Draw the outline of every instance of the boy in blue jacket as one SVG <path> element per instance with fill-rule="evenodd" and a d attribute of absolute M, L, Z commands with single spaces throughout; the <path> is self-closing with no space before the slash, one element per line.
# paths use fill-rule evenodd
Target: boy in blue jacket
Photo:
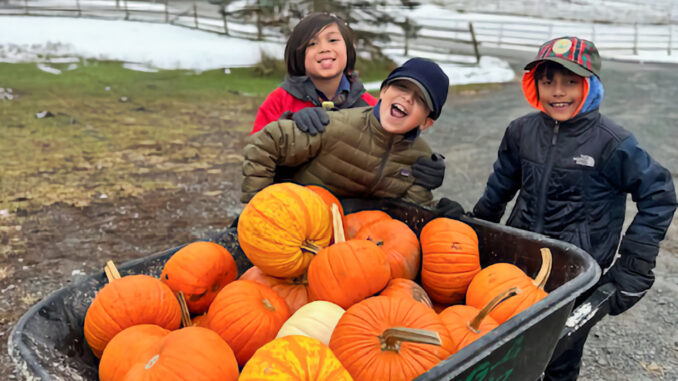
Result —
<path fill-rule="evenodd" d="M 676 208 L 676 196 L 670 172 L 643 150 L 632 134 L 600 113 L 598 109 L 605 93 L 600 78 L 601 59 L 593 42 L 573 37 L 561 37 L 542 44 L 535 59 L 526 66 L 523 78 L 523 92 L 531 106 L 540 111 L 513 120 L 506 130 L 483 195 L 473 209 L 474 217 L 499 223 L 509 201 L 518 193 L 515 205 L 507 221 L 507 225 L 539 233 L 576 245 L 589 253 L 605 271 L 600 284 L 615 283 L 617 291 L 610 300 L 610 315 L 621 314 L 641 299 L 654 282 L 653 270 L 659 250 L 659 241 L 663 240 Z M 586 335 L 582 339 L 549 363 L 545 372 L 545 380 L 575 380 L 578 376 Z M 621 239 L 628 193 L 639 210 Z M 614 261 L 618 246 L 620 257 Z"/>

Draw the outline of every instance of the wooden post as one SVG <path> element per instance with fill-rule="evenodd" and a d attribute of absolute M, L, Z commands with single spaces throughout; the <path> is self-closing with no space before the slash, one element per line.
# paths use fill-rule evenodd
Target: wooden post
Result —
<path fill-rule="evenodd" d="M 667 52 L 670 57 L 672 53 L 672 32 L 673 34 L 672 28 L 672 24 L 669 24 L 668 27 L 669 27 L 668 46 Z"/>
<path fill-rule="evenodd" d="M 226 14 L 225 9 L 225 5 L 222 9 L 222 15 L 224 30 L 225 35 L 229 35 L 229 30 L 228 30 Z"/>
<path fill-rule="evenodd" d="M 76 4 L 78 12 L 78 17 L 81 17 L 82 13 L 80 4 L 79 0 L 76 0 Z"/>
<path fill-rule="evenodd" d="M 635 24 L 634 25 L 634 34 L 633 49 L 633 53 L 634 55 L 638 55 L 638 27 L 637 23 Z"/>
<path fill-rule="evenodd" d="M 125 20 L 129 20 L 129 12 L 128 7 L 127 0 L 124 0 L 125 14 Z"/>
<path fill-rule="evenodd" d="M 197 6 L 195 0 L 193 2 L 194 18 L 195 28 L 198 29 L 199 29 L 198 19 L 197 10 Z"/>
<path fill-rule="evenodd" d="M 476 58 L 476 63 L 479 64 L 480 60 L 480 56 L 477 39 L 474 30 L 472 23 L 473 22 L 469 22 L 468 24 L 471 37 Z"/>
<path fill-rule="evenodd" d="M 499 31 L 498 36 L 497 45 L 500 45 L 501 43 L 503 32 L 504 23 L 500 23 L 499 27 Z"/>
<path fill-rule="evenodd" d="M 169 23 L 169 0 L 165 0 L 165 23 Z"/>
<path fill-rule="evenodd" d="M 596 41 L 596 34 L 595 23 L 592 23 L 591 28 L 591 41 Z"/>
<path fill-rule="evenodd" d="M 28 1 L 29 0 L 24 0 L 25 12 L 26 16 L 27 15 L 29 14 Z"/>

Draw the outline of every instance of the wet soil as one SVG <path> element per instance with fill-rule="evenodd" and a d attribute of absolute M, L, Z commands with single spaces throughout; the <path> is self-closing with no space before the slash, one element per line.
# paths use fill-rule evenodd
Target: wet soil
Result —
<path fill-rule="evenodd" d="M 154 189 L 137 192 L 132 196 L 96 196 L 80 206 L 62 202 L 36 208 L 0 211 L 0 350 L 4 354 L 0 363 L 0 373 L 11 379 L 19 378 L 6 354 L 8 334 L 18 319 L 29 307 L 55 290 L 101 269 L 106 260 L 121 262 L 141 257 L 208 236 L 212 232 L 226 228 L 239 212 L 240 162 L 232 156 L 214 161 L 209 168 L 190 168 L 180 171 L 149 170 L 135 175 L 153 181 L 161 179 L 176 185 L 168 189 Z M 587 343 L 581 380 L 678 380 L 678 346 L 676 308 L 678 297 L 678 223 L 675 219 L 659 255 L 656 285 L 637 306 L 621 316 L 607 318 L 595 327 Z M 495 156 L 497 147 L 508 121 L 528 111 L 517 82 L 451 94 L 444 115 L 425 136 L 435 149 L 446 156 L 447 174 L 444 186 L 435 193 L 457 200 L 469 210 L 481 194 Z M 610 64 L 603 74 L 607 95 L 602 111 L 630 129 L 653 156 L 671 170 L 675 180 L 678 176 L 678 160 L 675 97 L 678 86 L 678 72 L 674 68 L 650 67 L 637 73 L 635 65 Z M 224 137 L 224 127 L 215 123 L 207 124 L 201 135 L 204 142 L 229 140 L 228 145 L 235 150 L 244 145 L 248 125 L 253 121 L 254 109 L 250 106 L 252 118 L 242 117 L 229 134 Z M 629 217 L 636 211 L 633 205 L 629 204 Z M 49 183 L 49 176 L 40 179 Z"/>

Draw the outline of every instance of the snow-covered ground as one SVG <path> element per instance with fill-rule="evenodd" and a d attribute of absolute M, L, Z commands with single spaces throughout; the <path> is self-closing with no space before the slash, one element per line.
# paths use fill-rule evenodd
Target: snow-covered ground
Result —
<path fill-rule="evenodd" d="M 51 67 L 50 63 L 78 62 L 78 58 L 104 60 L 113 60 L 127 62 L 126 67 L 137 70 L 182 69 L 201 71 L 211 69 L 250 66 L 259 62 L 262 50 L 275 57 L 283 57 L 284 45 L 276 43 L 249 41 L 165 24 L 87 19 L 43 17 L 0 16 L 0 62 L 37 62 L 42 70 L 56 74 L 60 71 Z M 515 76 L 506 62 L 494 57 L 483 57 L 479 66 L 457 66 L 450 64 L 441 64 L 454 84 L 511 81 Z M 398 64 L 408 58 L 394 53 L 392 57 Z M 368 89 L 378 88 L 379 83 L 367 83 Z"/>

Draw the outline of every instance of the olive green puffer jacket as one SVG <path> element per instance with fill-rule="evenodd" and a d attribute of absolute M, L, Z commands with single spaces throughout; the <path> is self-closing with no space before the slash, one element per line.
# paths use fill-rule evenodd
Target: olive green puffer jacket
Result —
<path fill-rule="evenodd" d="M 291 120 L 283 120 L 270 123 L 262 130 L 250 137 L 251 141 L 244 149 L 243 178 L 241 201 L 248 202 L 256 192 L 273 183 L 277 166 L 298 167 L 291 180 L 304 185 L 313 184 L 325 186 L 337 197 L 360 197 L 401 198 L 417 204 L 430 205 L 433 194 L 427 189 L 414 183 L 414 178 L 411 173 L 411 166 L 420 156 L 431 156 L 431 149 L 422 138 L 390 133 L 383 129 L 373 112 L 373 106 L 329 112 L 330 121 L 324 133 L 313 136 L 300 131 Z"/>

